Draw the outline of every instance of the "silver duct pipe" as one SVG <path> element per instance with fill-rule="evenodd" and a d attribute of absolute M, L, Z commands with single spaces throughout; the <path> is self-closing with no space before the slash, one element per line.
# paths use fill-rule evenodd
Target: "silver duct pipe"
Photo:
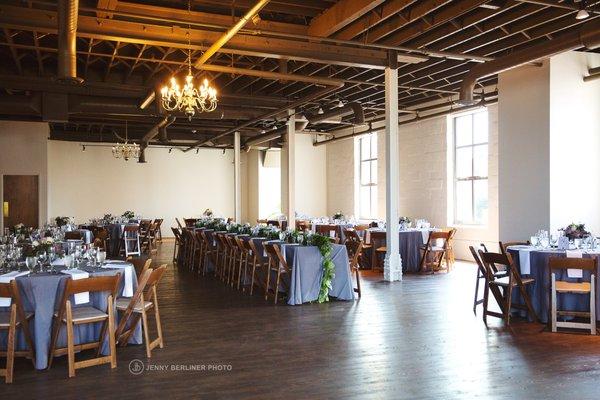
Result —
<path fill-rule="evenodd" d="M 566 51 L 573 50 L 583 47 L 590 49 L 594 49 L 600 45 L 600 19 L 595 19 L 583 25 L 578 29 L 571 31 L 552 40 L 547 41 L 540 45 L 522 49 L 500 58 L 477 65 L 470 70 L 463 79 L 460 90 L 460 96 L 458 103 L 464 105 L 469 105 L 474 104 L 473 93 L 475 86 L 477 80 L 492 75 L 508 70 L 539 59 L 552 56 Z"/>
<path fill-rule="evenodd" d="M 258 135 L 249 139 L 244 143 L 243 148 L 244 150 L 248 150 L 250 147 L 258 145 L 281 137 L 287 133 L 287 125 L 274 131 L 265 133 L 265 134 Z M 295 124 L 295 131 L 301 131 L 305 129 L 309 122 L 310 121 L 304 120 L 297 120 Z"/>
<path fill-rule="evenodd" d="M 74 83 L 78 84 L 83 82 L 83 79 L 77 77 L 76 46 L 77 23 L 78 19 L 79 0 L 60 0 L 58 7 L 58 80 L 67 83 Z"/>
<path fill-rule="evenodd" d="M 364 112 L 362 106 L 356 102 L 352 102 L 347 104 L 342 107 L 332 109 L 322 114 L 317 114 L 305 115 L 310 124 L 327 123 L 340 123 L 334 119 L 340 118 L 340 122 L 342 117 L 354 114 L 354 118 L 353 123 L 358 124 L 364 123 Z"/>

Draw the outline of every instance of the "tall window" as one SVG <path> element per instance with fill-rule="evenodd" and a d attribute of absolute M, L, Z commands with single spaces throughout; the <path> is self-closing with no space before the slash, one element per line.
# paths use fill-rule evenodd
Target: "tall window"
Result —
<path fill-rule="evenodd" d="M 359 158 L 360 162 L 359 167 L 359 206 L 360 218 L 369 219 L 376 218 L 377 214 L 377 134 L 369 134 L 358 139 L 359 149 Z"/>
<path fill-rule="evenodd" d="M 486 109 L 472 113 L 453 117 L 452 123 L 454 136 L 454 220 L 455 224 L 475 225 L 483 225 L 487 223 L 488 215 L 488 114 Z"/>

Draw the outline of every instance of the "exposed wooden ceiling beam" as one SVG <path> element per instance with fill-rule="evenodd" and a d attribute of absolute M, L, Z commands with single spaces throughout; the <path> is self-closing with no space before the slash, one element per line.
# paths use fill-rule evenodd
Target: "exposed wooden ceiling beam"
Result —
<path fill-rule="evenodd" d="M 334 5 L 312 20 L 307 32 L 313 36 L 317 36 L 328 37 L 341 29 L 385 2 L 385 0 L 340 0 Z"/>
<path fill-rule="evenodd" d="M 98 0 L 97 2 L 97 6 L 99 9 L 110 10 L 115 10 L 117 6 L 118 0 Z M 107 12 L 105 12 L 101 11 L 103 12 L 98 12 L 97 15 L 100 18 L 112 18 L 114 14 Z"/>
<path fill-rule="evenodd" d="M 387 64 L 387 52 L 380 50 L 363 49 L 348 46 L 334 45 L 246 35 L 237 35 L 231 39 L 227 45 L 222 48 L 223 52 L 261 57 L 294 59 L 321 63 L 383 69 Z M 110 19 L 100 21 L 96 18 L 80 15 L 78 22 L 78 37 L 134 43 L 187 49 L 187 29 L 174 26 L 162 26 Z M 8 28 L 56 33 L 56 12 L 1 5 L 0 10 L 0 26 Z M 206 50 L 208 43 L 213 43 L 222 35 L 218 32 L 196 29 L 191 29 L 190 34 L 193 50 Z M 415 62 L 423 61 L 423 57 L 414 57 Z M 404 62 L 411 60 L 405 57 Z"/>

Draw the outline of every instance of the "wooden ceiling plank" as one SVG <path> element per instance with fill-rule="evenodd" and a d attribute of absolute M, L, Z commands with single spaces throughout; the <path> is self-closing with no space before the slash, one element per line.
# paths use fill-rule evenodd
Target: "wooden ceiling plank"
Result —
<path fill-rule="evenodd" d="M 340 0 L 334 5 L 313 19 L 308 28 L 308 35 L 315 36 L 328 37 L 359 18 L 368 13 L 372 10 L 385 2 L 385 0 Z"/>

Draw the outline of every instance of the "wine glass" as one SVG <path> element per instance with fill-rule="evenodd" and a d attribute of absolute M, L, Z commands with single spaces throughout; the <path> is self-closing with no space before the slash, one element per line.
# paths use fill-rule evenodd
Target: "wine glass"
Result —
<path fill-rule="evenodd" d="M 102 250 L 99 249 L 96 254 L 96 259 L 100 264 L 100 266 L 103 266 L 106 259 L 106 251 Z"/>
<path fill-rule="evenodd" d="M 64 262 L 65 266 L 67 269 L 68 270 L 72 269 L 73 265 L 73 256 L 71 255 L 66 255 L 64 258 Z"/>

